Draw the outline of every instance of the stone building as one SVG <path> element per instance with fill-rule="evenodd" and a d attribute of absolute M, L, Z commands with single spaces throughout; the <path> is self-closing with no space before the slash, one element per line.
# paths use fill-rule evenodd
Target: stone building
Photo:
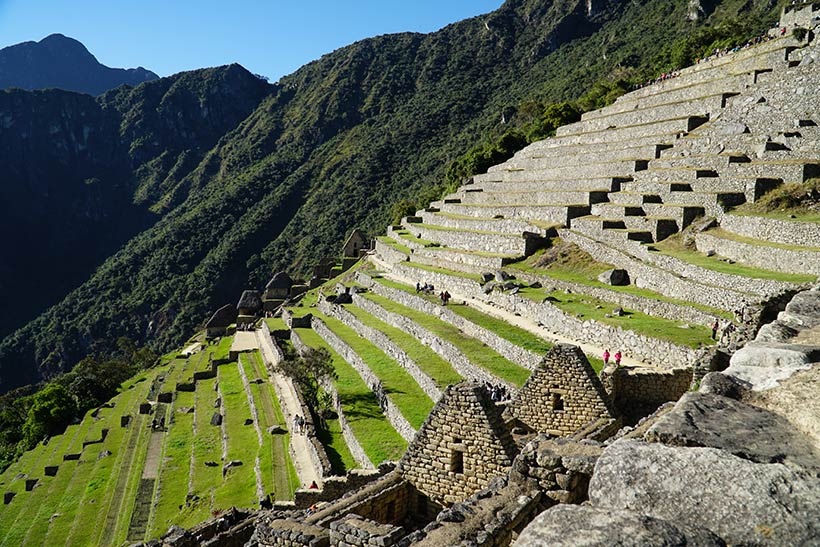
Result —
<path fill-rule="evenodd" d="M 211 338 L 227 335 L 227 328 L 236 322 L 237 318 L 237 309 L 231 304 L 228 304 L 218 309 L 211 317 L 205 325 L 206 333 L 206 337 Z"/>
<path fill-rule="evenodd" d="M 401 473 L 419 492 L 438 505 L 448 505 L 465 499 L 488 484 L 491 479 L 507 472 L 517 452 L 517 448 L 501 416 L 501 408 L 492 401 L 488 392 L 480 383 L 464 382 L 449 387 L 434 408 L 410 445 L 400 464 Z"/>
<path fill-rule="evenodd" d="M 353 258 L 358 259 L 360 255 L 360 251 L 369 249 L 368 240 L 364 233 L 358 229 L 354 229 L 348 237 L 343 246 L 343 258 Z"/>
<path fill-rule="evenodd" d="M 263 303 L 259 291 L 253 290 L 244 290 L 237 305 L 238 314 L 237 323 L 238 325 L 242 325 L 253 322 L 263 308 Z"/>
<path fill-rule="evenodd" d="M 515 397 L 507 412 L 529 430 L 559 436 L 569 435 L 584 427 L 600 422 L 602 426 L 616 420 L 616 413 L 603 386 L 582 350 L 577 346 L 566 344 L 557 344 L 547 353 L 539 367 L 530 377 Z"/>
<path fill-rule="evenodd" d="M 285 272 L 277 272 L 268 283 L 265 288 L 264 296 L 265 300 L 272 299 L 279 299 L 283 300 L 289 298 L 291 288 L 294 283 L 291 277 Z"/>

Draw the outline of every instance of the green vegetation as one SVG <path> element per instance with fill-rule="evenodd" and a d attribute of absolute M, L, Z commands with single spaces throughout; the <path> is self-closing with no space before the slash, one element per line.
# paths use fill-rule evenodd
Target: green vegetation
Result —
<path fill-rule="evenodd" d="M 679 235 L 668 238 L 661 242 L 653 244 L 649 248 L 654 251 L 680 259 L 690 264 L 718 272 L 752 278 L 772 280 L 791 283 L 809 283 L 816 280 L 816 276 L 801 274 L 792 274 L 761 269 L 736 263 L 731 264 L 717 256 L 710 257 L 690 249 L 683 245 Z"/>
<path fill-rule="evenodd" d="M 419 367 L 425 373 L 442 389 L 451 384 L 460 382 L 463 378 L 453 369 L 451 365 L 432 350 L 407 333 L 384 322 L 355 306 L 345 306 L 345 309 L 366 325 L 378 330 L 386 335 L 404 351 Z"/>
<path fill-rule="evenodd" d="M 735 208 L 732 213 L 745 215 L 762 216 L 784 220 L 789 220 L 809 222 L 820 222 L 820 178 L 813 178 L 801 183 L 787 183 L 773 189 L 766 193 L 754 202 L 745 203 Z"/>
<path fill-rule="evenodd" d="M 324 348 L 329 354 L 338 377 L 334 384 L 337 390 L 345 416 L 356 438 L 371 461 L 376 464 L 386 460 L 398 460 L 406 449 L 407 443 L 395 430 L 385 417 L 374 394 L 361 379 L 357 372 L 336 353 L 312 330 L 299 328 L 294 330 L 305 344 L 314 349 Z"/>
<path fill-rule="evenodd" d="M 317 437 L 324 447 L 331 464 L 331 469 L 334 475 L 342 475 L 348 470 L 358 467 L 345 441 L 338 418 L 326 418 L 316 425 Z"/>
<path fill-rule="evenodd" d="M 372 343 L 361 337 L 352 329 L 337 319 L 320 314 L 316 314 L 342 341 L 349 345 L 376 375 L 384 388 L 384 392 L 399 410 L 412 427 L 418 429 L 426 418 L 433 406 L 433 402 L 419 386 L 413 377 L 393 359 L 388 356 Z"/>
<path fill-rule="evenodd" d="M 388 311 L 402 315 L 414 321 L 443 339 L 453 344 L 475 365 L 486 370 L 494 375 L 520 387 L 528 378 L 530 371 L 516 364 L 495 352 L 479 341 L 466 335 L 452 325 L 426 314 L 399 304 L 376 294 L 367 293 L 363 296 L 379 305 Z"/>
<path fill-rule="evenodd" d="M 455 302 L 448 306 L 449 310 L 474 323 L 494 333 L 521 348 L 537 353 L 545 353 L 551 348 L 552 344 L 532 333 L 514 325 L 502 319 L 497 318 L 482 312 L 477 309 L 466 304 L 459 304 Z M 373 280 L 388 287 L 389 287 L 413 294 L 435 304 L 439 302 L 435 296 L 422 293 L 416 294 L 414 288 L 379 276 Z"/>
<path fill-rule="evenodd" d="M 378 236 L 376 239 L 398 251 L 409 256 L 413 253 L 411 248 L 401 244 L 392 238 L 385 236 Z"/>

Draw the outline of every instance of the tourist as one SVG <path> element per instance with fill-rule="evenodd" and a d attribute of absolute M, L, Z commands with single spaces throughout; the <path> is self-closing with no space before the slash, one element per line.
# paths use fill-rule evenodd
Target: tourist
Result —
<path fill-rule="evenodd" d="M 620 366 L 622 355 L 620 350 L 618 350 L 614 355 L 614 360 L 616 368 Z"/>
<path fill-rule="evenodd" d="M 442 305 L 446 305 L 445 297 L 445 293 L 443 290 L 441 293 L 440 291 L 439 297 Z"/>
<path fill-rule="evenodd" d="M 607 366 L 609 362 L 610 354 L 609 350 L 607 349 L 605 349 L 603 353 L 603 360 L 604 366 Z"/>
<path fill-rule="evenodd" d="M 415 287 L 416 293 L 419 293 L 421 290 L 421 286 L 418 280 Z"/>
<path fill-rule="evenodd" d="M 716 340 L 717 333 L 719 326 L 719 322 L 716 318 L 712 326 L 712 340 Z"/>
<path fill-rule="evenodd" d="M 318 485 L 317 485 L 316 481 L 312 481 L 309 486 L 309 489 L 318 489 Z"/>

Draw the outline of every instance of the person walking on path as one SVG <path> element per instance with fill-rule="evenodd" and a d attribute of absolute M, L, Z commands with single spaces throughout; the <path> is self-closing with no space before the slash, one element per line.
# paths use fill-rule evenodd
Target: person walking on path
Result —
<path fill-rule="evenodd" d="M 605 367 L 608 365 L 610 356 L 610 353 L 608 349 L 605 349 L 603 353 L 603 362 Z"/>
<path fill-rule="evenodd" d="M 622 355 L 620 350 L 618 350 L 614 355 L 614 360 L 616 367 L 616 368 L 620 366 Z"/>
<path fill-rule="evenodd" d="M 712 326 L 712 340 L 716 340 L 717 333 L 719 326 L 719 320 L 717 319 L 716 318 Z"/>

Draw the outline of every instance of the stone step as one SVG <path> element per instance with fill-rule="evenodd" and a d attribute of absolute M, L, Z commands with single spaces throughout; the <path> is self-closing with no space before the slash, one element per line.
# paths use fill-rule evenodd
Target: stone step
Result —
<path fill-rule="evenodd" d="M 683 98 L 677 102 L 660 104 L 655 106 L 644 106 L 628 111 L 593 117 L 565 126 L 563 134 L 595 131 L 624 126 L 631 126 L 675 118 L 686 115 L 713 116 L 726 107 L 728 99 L 737 94 L 722 92 L 711 96 Z"/>
<path fill-rule="evenodd" d="M 520 235 L 525 232 L 547 235 L 550 230 L 546 227 L 537 225 L 522 219 L 482 218 L 452 216 L 445 214 L 422 211 L 419 215 L 425 224 L 429 225 L 467 230 L 486 230 L 513 235 Z"/>
<path fill-rule="evenodd" d="M 785 62 L 787 59 L 787 54 L 801 44 L 790 36 L 785 36 L 772 39 L 757 45 L 704 62 L 687 67 L 681 70 L 681 75 L 691 75 L 700 73 L 722 67 L 736 67 L 746 61 L 768 56 L 773 53 L 778 53 L 777 58 L 782 58 Z"/>
<path fill-rule="evenodd" d="M 492 206 L 455 204 L 441 204 L 440 211 L 448 213 L 483 218 L 499 215 L 508 219 L 537 219 L 541 222 L 545 222 L 565 226 L 569 224 L 569 219 L 588 214 L 591 206 L 582 204 L 538 205 L 519 204 L 511 205 L 496 205 Z"/>
<path fill-rule="evenodd" d="M 518 168 L 512 169 L 501 169 L 485 175 L 477 175 L 473 178 L 475 183 L 482 183 L 486 181 L 517 182 L 561 180 L 575 178 L 581 179 L 630 176 L 637 171 L 645 169 L 649 160 L 623 160 L 610 162 L 592 162 L 580 165 L 558 165 L 549 168 L 527 169 Z"/>
<path fill-rule="evenodd" d="M 572 139 L 553 137 L 532 143 L 517 153 L 516 156 L 525 157 L 533 156 L 539 157 L 586 154 L 595 154 L 628 148 L 659 146 L 665 148 L 677 141 L 679 131 L 676 129 L 672 131 L 662 131 L 658 133 L 648 133 L 641 136 L 635 136 L 628 141 L 578 142 Z"/>
<path fill-rule="evenodd" d="M 748 188 L 754 188 L 756 179 L 746 179 L 725 177 L 713 178 L 707 177 L 684 182 L 654 181 L 635 181 L 624 183 L 621 192 L 629 192 L 659 194 L 664 194 L 671 191 L 722 192 L 746 193 Z M 614 194 L 610 194 L 611 201 Z"/>
<path fill-rule="evenodd" d="M 422 243 L 412 239 L 403 237 L 399 232 L 404 231 L 404 226 L 390 226 L 387 231 L 387 235 L 393 240 L 400 244 L 415 250 L 424 248 L 426 246 Z"/>
<path fill-rule="evenodd" d="M 507 169 L 524 168 L 530 168 L 534 169 L 550 167 L 556 164 L 567 165 L 575 165 L 589 163 L 590 161 L 605 162 L 640 159 L 653 159 L 659 157 L 660 152 L 671 145 L 653 143 L 648 145 L 623 147 L 623 143 L 604 143 L 609 147 L 598 150 L 590 150 L 586 147 L 578 145 L 530 151 L 525 155 L 520 153 L 503 163 L 490 168 L 489 172 Z"/>
<path fill-rule="evenodd" d="M 686 182 L 695 181 L 699 179 L 718 178 L 720 174 L 717 170 L 708 168 L 702 169 L 686 167 L 662 168 L 657 167 L 637 173 L 634 177 L 634 181 L 663 182 Z"/>
<path fill-rule="evenodd" d="M 620 218 L 630 216 L 646 216 L 645 205 L 630 205 L 618 203 L 607 202 L 593 205 L 590 214 L 606 218 Z"/>
<path fill-rule="evenodd" d="M 690 224 L 698 217 L 705 214 L 705 208 L 701 206 L 683 204 L 664 203 L 660 204 L 649 204 L 643 205 L 648 217 L 669 219 L 674 221 L 679 230 L 681 230 Z"/>
<path fill-rule="evenodd" d="M 448 247 L 446 248 L 427 248 L 414 251 L 412 260 L 419 263 L 442 268 L 472 273 L 497 269 L 516 260 L 521 257 L 514 255 L 493 255 L 473 252 Z"/>
<path fill-rule="evenodd" d="M 740 164 L 733 165 L 729 173 L 735 176 L 747 178 L 778 178 L 787 183 L 793 182 L 798 183 L 804 182 L 808 179 L 820 176 L 820 164 L 816 163 L 806 163 L 800 159 L 793 162 L 767 162 L 764 160 L 756 160 L 750 163 Z"/>
<path fill-rule="evenodd" d="M 630 93 L 621 96 L 613 104 L 598 110 L 582 114 L 582 120 L 587 120 L 618 113 L 688 100 L 694 97 L 705 97 L 722 93 L 729 93 L 734 94 L 743 92 L 753 81 L 753 73 L 744 73 L 736 75 L 720 75 L 716 78 L 703 81 L 698 79 L 689 81 L 687 85 L 671 89 L 663 89 L 658 93 L 647 96 L 634 96 Z"/>
<path fill-rule="evenodd" d="M 708 118 L 700 116 L 685 116 L 683 117 L 636 125 L 590 132 L 572 133 L 568 129 L 558 128 L 557 133 L 566 143 L 572 142 L 577 143 L 584 142 L 588 143 L 609 142 L 625 142 L 635 138 L 663 133 L 686 133 L 692 131 L 706 122 Z"/>
<path fill-rule="evenodd" d="M 606 201 L 608 192 L 605 188 L 569 191 L 555 190 L 548 190 L 508 192 L 466 192 L 462 194 L 456 194 L 461 200 L 461 204 L 483 204 L 490 205 L 497 204 L 501 205 L 521 203 L 544 204 L 578 203 L 591 204 Z"/>
<path fill-rule="evenodd" d="M 619 192 L 614 192 L 609 194 L 609 199 L 611 203 L 640 207 L 646 203 L 658 203 L 662 202 L 661 197 L 654 193 L 645 193 L 621 191 Z"/>
<path fill-rule="evenodd" d="M 731 260 L 758 268 L 787 273 L 799 273 L 815 275 L 820 271 L 820 248 L 808 249 L 800 249 L 791 247 L 774 245 L 767 241 L 763 240 L 730 238 L 728 233 L 724 233 L 720 230 L 710 230 L 695 235 L 695 243 L 698 251 L 702 253 L 713 253 Z"/>
<path fill-rule="evenodd" d="M 552 190 L 577 191 L 592 188 L 604 190 L 609 192 L 618 190 L 623 182 L 629 181 L 633 177 L 599 177 L 601 178 L 555 180 L 544 182 L 498 182 L 486 181 L 464 185 L 461 189 L 473 188 L 488 192 L 526 192 Z"/>
<path fill-rule="evenodd" d="M 709 169 L 716 170 L 721 170 L 726 168 L 733 164 L 745 163 L 749 163 L 753 160 L 744 154 L 724 154 L 697 155 L 692 155 L 675 157 L 665 156 L 661 158 L 650 161 L 648 169 L 670 169 L 681 168 L 705 170 Z"/>
<path fill-rule="evenodd" d="M 411 224 L 406 227 L 411 233 L 422 239 L 437 242 L 445 246 L 469 250 L 522 256 L 528 256 L 538 248 L 543 238 L 534 233 L 531 237 L 525 237 L 520 234 L 516 236 L 502 233 L 459 230 L 450 228 L 436 229 L 420 224 Z"/>

